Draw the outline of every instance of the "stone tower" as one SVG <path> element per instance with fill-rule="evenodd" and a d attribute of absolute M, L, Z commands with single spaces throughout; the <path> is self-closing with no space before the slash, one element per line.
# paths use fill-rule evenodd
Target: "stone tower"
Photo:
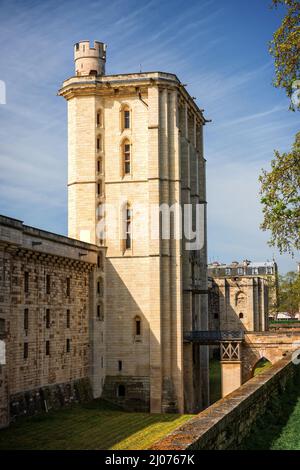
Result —
<path fill-rule="evenodd" d="M 104 246 L 106 250 L 104 287 L 102 298 L 97 300 L 99 293 L 95 290 L 96 302 L 101 300 L 101 321 L 95 322 L 93 348 L 94 365 L 99 366 L 99 354 L 105 352 L 105 359 L 101 373 L 95 373 L 94 393 L 118 402 L 128 408 L 156 412 L 200 410 L 208 405 L 208 360 L 207 347 L 184 342 L 184 332 L 208 329 L 207 301 L 206 211 L 205 162 L 203 154 L 203 127 L 206 121 L 200 109 L 174 74 L 158 72 L 115 75 L 104 75 L 105 45 L 96 41 L 93 49 L 85 40 L 75 45 L 75 76 L 65 81 L 59 92 L 68 102 L 68 223 L 70 237 Z M 201 245 L 188 250 L 186 235 L 181 239 L 174 236 L 176 230 L 174 217 L 170 217 L 170 237 L 162 237 L 162 217 L 155 207 L 174 207 L 175 203 L 181 210 L 185 204 L 191 207 L 193 229 L 201 233 Z M 201 221 L 196 224 L 196 207 L 201 207 Z M 154 237 L 152 229 L 155 225 L 158 235 Z"/>

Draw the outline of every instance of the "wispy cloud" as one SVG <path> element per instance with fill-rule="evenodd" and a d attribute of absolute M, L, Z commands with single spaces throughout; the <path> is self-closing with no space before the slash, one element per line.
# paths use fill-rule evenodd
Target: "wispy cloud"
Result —
<path fill-rule="evenodd" d="M 273 14 L 261 0 L 246 2 L 226 1 L 226 6 L 215 0 L 192 0 L 183 4 L 182 0 L 154 0 L 144 3 L 139 0 L 81 0 L 49 1 L 28 0 L 1 2 L 0 43 L 7 46 L 0 49 L 0 79 L 5 80 L 7 89 L 7 105 L 0 107 L 0 212 L 23 219 L 26 223 L 36 225 L 53 231 L 66 232 L 67 131 L 65 102 L 56 96 L 56 92 L 65 78 L 73 74 L 73 43 L 81 39 L 102 40 L 108 43 L 107 73 L 127 72 L 158 69 L 175 73 L 188 85 L 187 89 L 213 121 L 205 130 L 205 153 L 208 168 L 209 250 L 225 260 L 246 257 L 265 259 L 271 252 L 266 243 L 268 235 L 258 230 L 261 216 L 257 178 L 262 166 L 267 167 L 272 156 L 273 149 L 287 150 L 299 123 L 296 115 L 287 111 L 288 104 L 284 95 L 272 88 L 273 65 L 267 50 L 267 42 L 277 25 L 278 17 L 273 22 Z M 294 262 L 284 256 L 281 260 L 283 270 L 292 268 Z"/>

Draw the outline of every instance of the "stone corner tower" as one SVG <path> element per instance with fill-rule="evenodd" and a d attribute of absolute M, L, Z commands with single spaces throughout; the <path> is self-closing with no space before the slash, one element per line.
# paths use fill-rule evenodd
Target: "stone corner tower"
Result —
<path fill-rule="evenodd" d="M 74 44 L 74 50 L 75 72 L 76 76 L 87 76 L 96 75 L 98 76 L 105 75 L 106 49 L 106 45 L 103 43 L 98 41 L 94 41 L 94 45 L 92 48 L 89 41 L 81 41 Z"/>

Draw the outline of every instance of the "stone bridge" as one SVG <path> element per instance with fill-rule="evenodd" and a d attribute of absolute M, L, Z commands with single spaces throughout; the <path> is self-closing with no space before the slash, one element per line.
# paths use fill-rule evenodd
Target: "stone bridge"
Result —
<path fill-rule="evenodd" d="M 243 340 L 239 342 L 230 341 L 221 344 L 221 365 L 222 387 L 222 397 L 226 396 L 253 377 L 257 363 L 262 359 L 266 359 L 273 365 L 294 351 L 300 348 L 300 327 L 286 329 L 282 328 L 278 330 L 259 332 L 245 332 Z"/>
<path fill-rule="evenodd" d="M 262 358 L 266 359 L 273 365 L 285 357 L 290 353 L 300 348 L 300 326 L 287 328 L 281 327 L 262 332 L 227 331 L 196 331 L 185 333 L 185 341 L 208 345 L 220 345 L 222 393 L 223 397 L 240 387 L 244 383 L 253 377 L 254 371 L 257 364 Z"/>
<path fill-rule="evenodd" d="M 250 333 L 245 333 L 244 341 L 241 348 L 242 378 L 243 383 L 253 377 L 253 373 L 257 363 L 263 358 L 265 358 L 273 364 L 285 357 L 290 352 L 300 348 L 300 328 L 286 329 L 281 329 L 277 331 L 270 331 Z"/>

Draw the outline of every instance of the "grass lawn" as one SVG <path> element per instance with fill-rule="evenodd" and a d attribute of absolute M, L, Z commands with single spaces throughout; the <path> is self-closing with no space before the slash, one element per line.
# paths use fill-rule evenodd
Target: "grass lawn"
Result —
<path fill-rule="evenodd" d="M 255 368 L 254 373 L 253 375 L 256 376 L 260 374 L 272 366 L 272 363 L 267 360 L 263 358 L 264 359 L 261 359 Z"/>
<path fill-rule="evenodd" d="M 279 434 L 279 435 L 272 443 L 270 447 L 271 450 L 300 450 L 300 399 L 299 397 L 294 409 L 290 415 L 288 421 Z"/>
<path fill-rule="evenodd" d="M 0 431 L 0 449 L 57 450 L 105 449 L 133 450 L 146 449 L 168 433 L 192 417 L 191 415 L 157 414 L 125 412 L 101 400 L 96 400 L 88 404 L 75 405 L 70 408 L 57 411 L 52 411 L 46 414 L 20 419 L 8 428 Z"/>
<path fill-rule="evenodd" d="M 256 426 L 251 433 L 241 444 L 240 449 L 255 450 L 300 450 L 300 377 L 298 377 L 295 383 L 289 385 L 285 392 L 270 402 L 265 414 L 258 419 Z"/>
<path fill-rule="evenodd" d="M 212 359 L 211 358 L 209 367 L 210 367 L 209 371 L 210 383 L 210 404 L 212 404 L 221 398 L 221 367 L 220 360 L 216 359 Z"/>

